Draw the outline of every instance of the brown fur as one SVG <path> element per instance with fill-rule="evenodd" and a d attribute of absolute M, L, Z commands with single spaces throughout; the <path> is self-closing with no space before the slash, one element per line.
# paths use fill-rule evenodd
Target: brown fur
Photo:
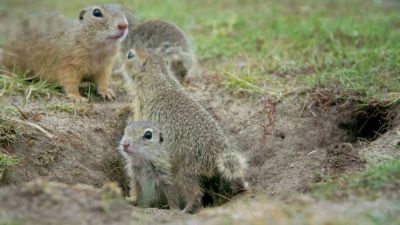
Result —
<path fill-rule="evenodd" d="M 122 41 L 126 35 L 127 31 L 117 27 L 123 25 L 127 26 L 127 21 L 123 11 L 119 5 L 110 5 L 105 5 L 91 6 L 81 11 L 79 15 L 79 19 L 73 20 L 67 18 L 61 15 L 52 13 L 45 13 L 25 19 L 21 24 L 18 32 L 15 37 L 8 41 L 4 48 L 3 64 L 7 69 L 12 70 L 15 68 L 33 77 L 56 83 L 62 86 L 69 97 L 77 99 L 82 99 L 79 93 L 78 87 L 82 79 L 91 79 L 96 83 L 98 92 L 103 98 L 108 99 L 114 98 L 114 93 L 109 87 L 109 77 L 116 57 Z M 96 17 L 92 15 L 93 10 L 97 8 L 101 10 L 103 17 Z"/>
<path fill-rule="evenodd" d="M 234 149 L 218 124 L 202 106 L 186 95 L 180 85 L 170 73 L 164 61 L 161 56 L 136 49 L 131 52 L 137 55 L 124 64 L 125 79 L 132 80 L 135 99 L 133 104 L 135 120 L 148 120 L 157 122 L 163 131 L 167 149 L 170 155 L 175 182 L 186 201 L 185 211 L 191 213 L 197 211 L 201 206 L 201 200 L 203 193 L 199 185 L 199 177 L 210 177 L 219 175 L 231 183 L 236 188 L 236 192 L 246 188 L 247 184 L 244 180 L 245 158 Z"/>

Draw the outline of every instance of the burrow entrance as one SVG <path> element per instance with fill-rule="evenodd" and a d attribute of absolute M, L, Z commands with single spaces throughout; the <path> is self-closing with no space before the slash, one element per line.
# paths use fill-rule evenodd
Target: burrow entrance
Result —
<path fill-rule="evenodd" d="M 398 115 L 398 107 L 381 105 L 377 104 L 378 105 L 370 105 L 359 107 L 350 111 L 349 120 L 339 123 L 339 127 L 347 131 L 348 133 L 349 142 L 364 141 L 372 141 L 376 139 L 381 135 L 385 133 L 393 127 L 395 119 Z"/>

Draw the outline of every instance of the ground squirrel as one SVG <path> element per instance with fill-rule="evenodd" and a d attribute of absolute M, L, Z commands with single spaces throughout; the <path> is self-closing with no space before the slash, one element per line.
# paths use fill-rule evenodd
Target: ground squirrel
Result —
<path fill-rule="evenodd" d="M 172 178 L 171 171 L 171 167 L 169 155 L 165 148 L 165 143 L 160 129 L 156 123 L 141 121 L 135 122 L 128 122 L 124 135 L 118 148 L 125 159 L 127 163 L 126 167 L 128 174 L 131 179 L 131 198 L 142 207 L 162 207 L 168 205 L 170 209 L 179 209 L 179 201 L 177 191 Z"/>
<path fill-rule="evenodd" d="M 186 203 L 185 212 L 193 213 L 202 207 L 201 200 L 203 193 L 199 185 L 199 177 L 210 177 L 218 175 L 230 182 L 237 192 L 246 188 L 247 184 L 244 180 L 244 173 L 246 165 L 245 158 L 233 148 L 219 125 L 203 107 L 185 94 L 180 85 L 170 73 L 162 57 L 156 54 L 137 49 L 131 49 L 127 55 L 127 60 L 124 64 L 125 78 L 134 80 L 128 82 L 134 85 L 134 116 L 135 120 L 149 120 L 157 122 L 163 131 L 166 147 L 170 154 L 173 177 L 176 184 Z"/>
<path fill-rule="evenodd" d="M 125 16 L 125 13 L 121 6 L 113 4 L 90 6 L 82 10 L 79 15 L 79 19 L 72 20 L 61 15 L 53 13 L 44 13 L 30 17 L 22 22 L 19 28 L 17 35 L 8 42 L 4 47 L 3 64 L 7 69 L 11 70 L 15 67 L 23 72 L 31 75 L 35 78 L 57 83 L 61 85 L 69 97 L 77 99 L 85 99 L 80 96 L 78 87 L 82 79 L 91 79 L 96 83 L 98 92 L 103 98 L 108 99 L 114 98 L 114 94 L 108 83 L 109 79 L 115 59 L 120 49 L 121 44 L 127 33 L 128 22 Z"/>
<path fill-rule="evenodd" d="M 188 39 L 184 33 L 174 24 L 160 20 L 149 20 L 139 23 L 134 15 L 127 16 L 129 24 L 136 24 L 128 27 L 130 28 L 126 39 L 123 42 L 122 47 L 123 55 L 132 48 L 148 49 L 154 51 L 164 57 L 164 58 L 169 64 L 171 70 L 177 79 L 178 79 L 181 83 L 189 72 L 193 73 L 194 65 L 196 61 L 191 49 Z"/>

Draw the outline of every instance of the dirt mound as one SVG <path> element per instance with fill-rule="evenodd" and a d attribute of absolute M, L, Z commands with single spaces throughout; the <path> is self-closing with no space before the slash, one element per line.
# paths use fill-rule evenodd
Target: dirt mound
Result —
<path fill-rule="evenodd" d="M 18 107 L 19 113 L 11 113 L 0 114 L 1 118 L 9 122 L 6 128 L 8 138 L 0 141 L 0 151 L 18 158 L 18 164 L 6 168 L 0 180 L 1 185 L 19 184 L 0 189 L 0 200 L 4 198 L 4 204 L 0 206 L 5 212 L 4 217 L 24 219 L 39 224 L 45 224 L 41 219 L 49 216 L 49 221 L 66 221 L 73 223 L 75 219 L 59 212 L 65 209 L 65 213 L 83 210 L 76 218 L 85 221 L 94 221 L 104 225 L 113 220 L 123 224 L 130 219 L 160 223 L 178 220 L 173 211 L 162 211 L 153 209 L 141 210 L 126 203 L 117 204 L 111 212 L 116 212 L 117 218 L 102 208 L 99 198 L 101 191 L 95 189 L 110 181 L 117 181 L 123 190 L 123 196 L 129 192 L 121 158 L 117 152 L 116 147 L 123 131 L 127 114 L 126 107 L 130 100 L 123 91 L 118 91 L 117 100 L 112 103 L 95 100 L 91 103 L 73 104 L 66 101 L 62 96 L 54 95 L 47 99 L 32 99 L 23 108 L 24 96 L 16 94 L 6 100 Z M 308 107 L 307 102 L 299 101 L 299 97 L 289 97 L 280 102 L 274 102 L 266 96 L 235 96 L 228 92 L 214 81 L 215 76 L 205 76 L 203 80 L 186 87 L 187 92 L 207 109 L 219 123 L 237 148 L 247 156 L 249 163 L 247 178 L 251 185 L 260 195 L 288 201 L 294 197 L 290 194 L 308 191 L 308 184 L 315 182 L 321 172 L 325 171 L 329 174 L 362 169 L 364 156 L 368 160 L 383 160 L 382 155 L 398 155 L 395 145 L 399 140 L 399 127 L 395 127 L 370 144 L 353 144 L 354 148 L 349 148 L 341 144 L 349 140 L 349 132 L 339 126 L 342 122 L 352 118 L 344 116 L 342 111 L 335 105 L 323 107 Z M 216 219 L 209 209 L 192 220 L 182 220 L 183 224 L 190 223 L 199 224 L 203 215 L 211 223 L 218 223 L 225 218 L 233 217 L 227 211 L 231 204 L 215 209 Z M 68 184 L 84 184 L 94 186 L 90 191 L 83 191 L 79 188 L 58 184 L 39 184 L 39 195 L 26 194 L 26 189 L 30 190 L 31 184 L 23 184 L 38 178 Z M 281 212 L 291 211 L 280 203 L 271 203 L 266 199 L 248 206 L 242 205 L 232 213 L 252 211 L 252 207 Z M 93 193 L 86 199 L 91 205 L 68 206 L 73 199 L 85 199 L 81 193 Z M 121 80 L 113 79 L 114 90 L 123 90 Z M 52 202 L 61 205 L 49 211 L 50 216 L 41 211 L 51 207 Z M 244 221 L 251 221 L 258 216 L 249 214 Z M 23 199 L 29 197 L 28 206 L 22 206 Z M 58 194 L 62 198 L 61 204 L 54 200 Z M 55 191 L 56 195 L 45 191 L 47 187 Z M 160 216 L 160 220 L 153 220 L 153 215 Z M 286 215 L 282 221 L 291 221 Z M 318 210 L 318 207 L 311 206 L 311 210 Z M 7 204 L 15 199 L 16 204 Z M 336 211 L 341 206 L 332 206 Z M 301 215 L 310 213 L 303 210 Z M 265 220 L 264 213 L 260 218 Z M 240 204 L 248 204 L 239 200 Z M 36 203 L 43 201 L 43 205 Z"/>
<path fill-rule="evenodd" d="M 330 155 L 329 146 L 333 144 L 342 143 L 348 138 L 347 131 L 340 128 L 338 124 L 343 120 L 343 114 L 334 106 L 323 108 L 306 108 L 304 102 L 299 102 L 297 98 L 288 98 L 284 101 L 275 103 L 266 96 L 254 97 L 240 97 L 232 95 L 216 84 L 214 76 L 205 76 L 204 80 L 189 86 L 186 89 L 191 96 L 205 106 L 221 125 L 238 149 L 246 155 L 249 161 L 248 179 L 253 187 L 265 190 L 267 194 L 279 197 L 285 197 L 287 193 L 306 190 L 307 184 L 315 181 L 315 176 L 321 173 L 321 165 L 326 159 L 326 151 Z M 122 133 L 127 113 L 125 107 L 129 100 L 124 92 L 119 92 L 117 101 L 113 103 L 96 102 L 77 106 L 71 106 L 71 110 L 48 110 L 49 106 L 60 100 L 58 96 L 53 96 L 45 106 L 34 100 L 22 109 L 29 117 L 26 121 L 36 124 L 50 133 L 51 137 L 31 126 L 22 126 L 17 133 L 16 141 L 0 150 L 23 159 L 1 180 L 1 184 L 13 184 L 27 182 L 39 177 L 58 182 L 69 184 L 81 183 L 101 187 L 104 182 L 111 181 L 119 182 L 125 193 L 129 193 L 123 167 L 123 163 L 115 148 Z M 123 90 L 121 80 L 116 79 L 113 84 L 115 90 Z M 13 100 L 15 105 L 20 105 L 17 98 Z M 346 170 L 347 166 L 342 166 L 342 170 Z M 342 156 L 349 156 L 343 152 Z"/>
<path fill-rule="evenodd" d="M 142 209 L 134 207 L 121 196 L 119 188 L 112 184 L 107 184 L 100 190 L 87 185 L 69 185 L 38 180 L 21 185 L 4 187 L 0 189 L 0 224 L 30 224 L 34 225 L 59 224 L 165 224 L 189 224 L 193 225 L 200 224 L 263 224 L 267 221 L 273 224 L 347 224 L 349 220 L 357 224 L 369 224 L 373 221 L 380 224 L 391 224 L 395 222 L 400 209 L 396 207 L 399 202 L 395 199 L 382 198 L 374 201 L 364 200 L 341 202 L 333 202 L 316 200 L 307 196 L 299 196 L 286 204 L 282 202 L 266 198 L 263 194 L 243 196 L 221 207 L 206 209 L 196 215 L 192 216 L 174 210 Z"/>
<path fill-rule="evenodd" d="M 84 185 L 77 185 L 71 186 L 64 184 L 40 181 L 36 181 L 21 185 L 5 187 L 0 189 L 0 224 L 30 224 L 34 225 L 59 224 L 103 224 L 107 225 L 116 224 L 129 224 L 133 223 L 146 224 L 157 224 L 167 222 L 174 218 L 184 217 L 185 215 L 177 211 L 168 210 L 146 209 L 139 209 L 126 202 L 119 192 L 118 188 L 111 184 L 100 189 L 96 189 L 90 186 Z"/>
<path fill-rule="evenodd" d="M 397 224 L 400 211 L 397 200 L 393 199 L 381 199 L 374 201 L 364 201 L 338 203 L 319 201 L 313 199 L 306 196 L 301 196 L 287 204 L 260 196 L 256 197 L 240 200 L 228 206 L 215 209 L 207 209 L 192 217 L 181 220 L 180 222 L 176 221 L 169 224 L 185 224 L 196 225 L 205 224 L 209 225 L 226 224 L 236 225 L 247 224 L 274 224 L 278 225 L 297 224 L 307 224 L 311 225 L 328 224 Z"/>
<path fill-rule="evenodd" d="M 56 110 L 49 110 L 34 101 L 23 109 L 24 113 L 30 115 L 28 119 L 21 119 L 14 115 L 9 115 L 5 118 L 13 122 L 13 129 L 17 130 L 15 138 L 11 144 L 0 146 L 1 152 L 10 154 L 20 159 L 18 165 L 13 167 L 7 172 L 7 176 L 1 179 L 1 185 L 27 182 L 39 177 L 53 181 L 69 184 L 83 183 L 99 187 L 105 182 L 116 180 L 126 186 L 120 157 L 116 150 L 117 145 L 123 128 L 125 111 L 118 103 L 112 104 L 101 103 L 78 106 L 66 104 L 71 108 L 71 112 L 64 112 Z M 47 105 L 53 106 L 52 102 Z M 13 103 L 19 105 L 17 101 Z"/>
<path fill-rule="evenodd" d="M 212 76 L 203 83 L 196 83 L 197 87 L 190 87 L 188 91 L 193 97 L 201 102 L 218 121 L 237 146 L 249 159 L 249 169 L 247 177 L 253 187 L 264 189 L 269 194 L 279 197 L 283 197 L 289 192 L 303 191 L 308 183 L 313 182 L 316 175 L 321 172 L 321 164 L 325 158 L 326 150 L 329 145 L 343 142 L 347 137 L 347 132 L 338 126 L 342 118 L 341 114 L 334 105 L 326 109 L 305 109 L 305 103 L 299 101 L 295 98 L 275 103 L 263 95 L 258 98 L 233 96 L 217 85 Z"/>

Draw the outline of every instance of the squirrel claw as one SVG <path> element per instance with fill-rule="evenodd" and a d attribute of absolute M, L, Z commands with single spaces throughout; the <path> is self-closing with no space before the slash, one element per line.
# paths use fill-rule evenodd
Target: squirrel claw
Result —
<path fill-rule="evenodd" d="M 104 99 L 107 100 L 111 100 L 115 99 L 115 94 L 113 90 L 111 89 L 107 89 L 107 90 L 103 92 L 99 92 L 100 96 Z"/>
<path fill-rule="evenodd" d="M 76 102 L 88 102 L 88 98 L 83 97 L 79 95 L 67 95 L 68 98 Z"/>

